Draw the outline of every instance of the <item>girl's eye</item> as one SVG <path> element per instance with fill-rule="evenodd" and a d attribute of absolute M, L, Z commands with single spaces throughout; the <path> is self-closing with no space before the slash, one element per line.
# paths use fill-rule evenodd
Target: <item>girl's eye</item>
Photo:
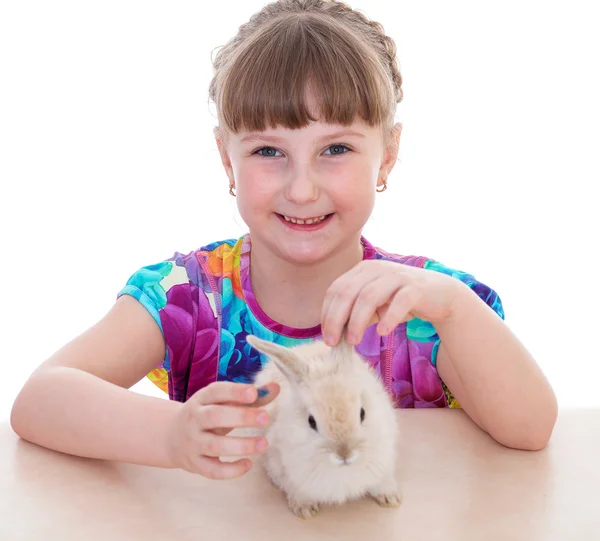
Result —
<path fill-rule="evenodd" d="M 275 155 L 278 151 L 275 148 L 271 147 L 262 147 L 255 152 L 255 154 L 258 154 L 263 157 L 278 157 Z"/>
<path fill-rule="evenodd" d="M 336 145 L 332 145 L 326 150 L 331 150 L 331 154 L 329 155 L 339 155 L 347 153 L 350 149 L 348 146 L 341 144 L 334 144 Z"/>
<path fill-rule="evenodd" d="M 269 158 L 280 157 L 276 154 L 280 151 L 272 147 L 262 147 L 254 152 L 254 154 L 258 154 L 260 156 Z M 335 144 L 327 148 L 326 153 L 330 150 L 330 153 L 325 155 L 339 155 L 347 153 L 351 149 L 347 146 L 342 144 Z"/>

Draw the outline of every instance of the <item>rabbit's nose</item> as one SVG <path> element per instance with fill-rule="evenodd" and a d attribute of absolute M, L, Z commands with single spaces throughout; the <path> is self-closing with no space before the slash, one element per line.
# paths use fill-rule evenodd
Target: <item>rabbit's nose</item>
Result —
<path fill-rule="evenodd" d="M 356 461 L 359 455 L 358 451 L 351 449 L 347 446 L 343 445 L 330 455 L 332 462 L 336 465 L 349 465 Z"/>

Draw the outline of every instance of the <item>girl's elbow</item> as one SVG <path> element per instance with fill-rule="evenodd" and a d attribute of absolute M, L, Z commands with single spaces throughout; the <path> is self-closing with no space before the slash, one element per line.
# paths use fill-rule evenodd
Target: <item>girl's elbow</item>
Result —
<path fill-rule="evenodd" d="M 10 414 L 9 422 L 12 429 L 18 436 L 24 439 L 24 431 L 25 423 L 23 410 L 22 403 L 22 393 L 20 393 L 15 400 L 12 406 Z"/>
<path fill-rule="evenodd" d="M 509 445 L 509 447 L 519 450 L 528 451 L 540 451 L 546 448 L 549 442 L 551 433 L 547 435 L 543 434 L 538 435 L 534 435 L 524 438 L 518 442 L 516 442 L 512 445 Z"/>
<path fill-rule="evenodd" d="M 535 430 L 531 432 L 535 435 L 532 439 L 530 450 L 542 450 L 548 445 L 555 427 L 558 415 L 558 404 L 557 399 L 553 391 L 550 391 L 548 398 L 548 402 L 538 417 L 539 421 L 533 426 L 537 425 Z"/>
<path fill-rule="evenodd" d="M 29 387 L 28 381 L 17 396 L 12 406 L 10 413 L 9 422 L 12 429 L 20 438 L 31 441 L 31 437 L 32 413 L 40 409 L 33 403 L 35 396 Z"/>
<path fill-rule="evenodd" d="M 519 450 L 534 451 L 540 451 L 547 447 L 553 433 L 558 413 L 558 410 L 555 399 L 543 413 L 535 414 L 529 419 L 523 419 L 507 427 L 508 428 L 496 437 L 491 434 L 497 441 L 505 446 Z"/>
<path fill-rule="evenodd" d="M 546 430 L 539 430 L 528 432 L 515 431 L 514 428 L 508 432 L 496 432 L 490 431 L 489 435 L 498 443 L 505 447 L 512 449 L 526 451 L 542 451 L 548 444 L 550 439 L 551 433 Z"/>

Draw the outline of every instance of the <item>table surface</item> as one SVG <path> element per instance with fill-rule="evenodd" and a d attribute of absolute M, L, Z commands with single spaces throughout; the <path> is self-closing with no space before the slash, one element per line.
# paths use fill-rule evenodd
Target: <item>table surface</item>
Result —
<path fill-rule="evenodd" d="M 47 450 L 19 439 L 7 424 L 0 424 L 0 537 L 3 541 L 40 540 L 154 540 L 169 541 L 228 540 L 232 541 L 299 540 L 411 540 L 472 541 L 600 540 L 600 410 L 561 410 L 550 445 L 540 452 L 517 451 L 502 447 L 477 428 L 461 410 L 398 410 L 397 418 L 402 435 L 398 457 L 398 477 L 403 498 L 400 508 L 384 509 L 368 499 L 324 510 L 312 520 L 301 520 L 288 511 L 283 495 L 269 483 L 259 468 L 234 481 L 214 481 L 180 470 L 170 470 L 75 457 Z"/>

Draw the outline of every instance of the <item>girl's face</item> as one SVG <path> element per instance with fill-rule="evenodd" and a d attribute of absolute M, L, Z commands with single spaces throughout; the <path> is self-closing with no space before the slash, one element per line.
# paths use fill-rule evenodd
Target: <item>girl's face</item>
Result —
<path fill-rule="evenodd" d="M 217 138 L 221 157 L 231 183 L 235 185 L 240 215 L 250 229 L 253 246 L 259 243 L 273 254 L 290 262 L 303 265 L 317 263 L 335 254 L 350 250 L 356 253 L 361 232 L 373 209 L 376 186 L 381 185 L 393 168 L 397 157 L 401 124 L 396 124 L 389 144 L 385 149 L 381 128 L 358 121 L 350 126 L 346 126 L 315 122 L 306 127 L 293 130 L 280 127 L 259 132 L 243 132 L 228 135 L 226 144 Z"/>

